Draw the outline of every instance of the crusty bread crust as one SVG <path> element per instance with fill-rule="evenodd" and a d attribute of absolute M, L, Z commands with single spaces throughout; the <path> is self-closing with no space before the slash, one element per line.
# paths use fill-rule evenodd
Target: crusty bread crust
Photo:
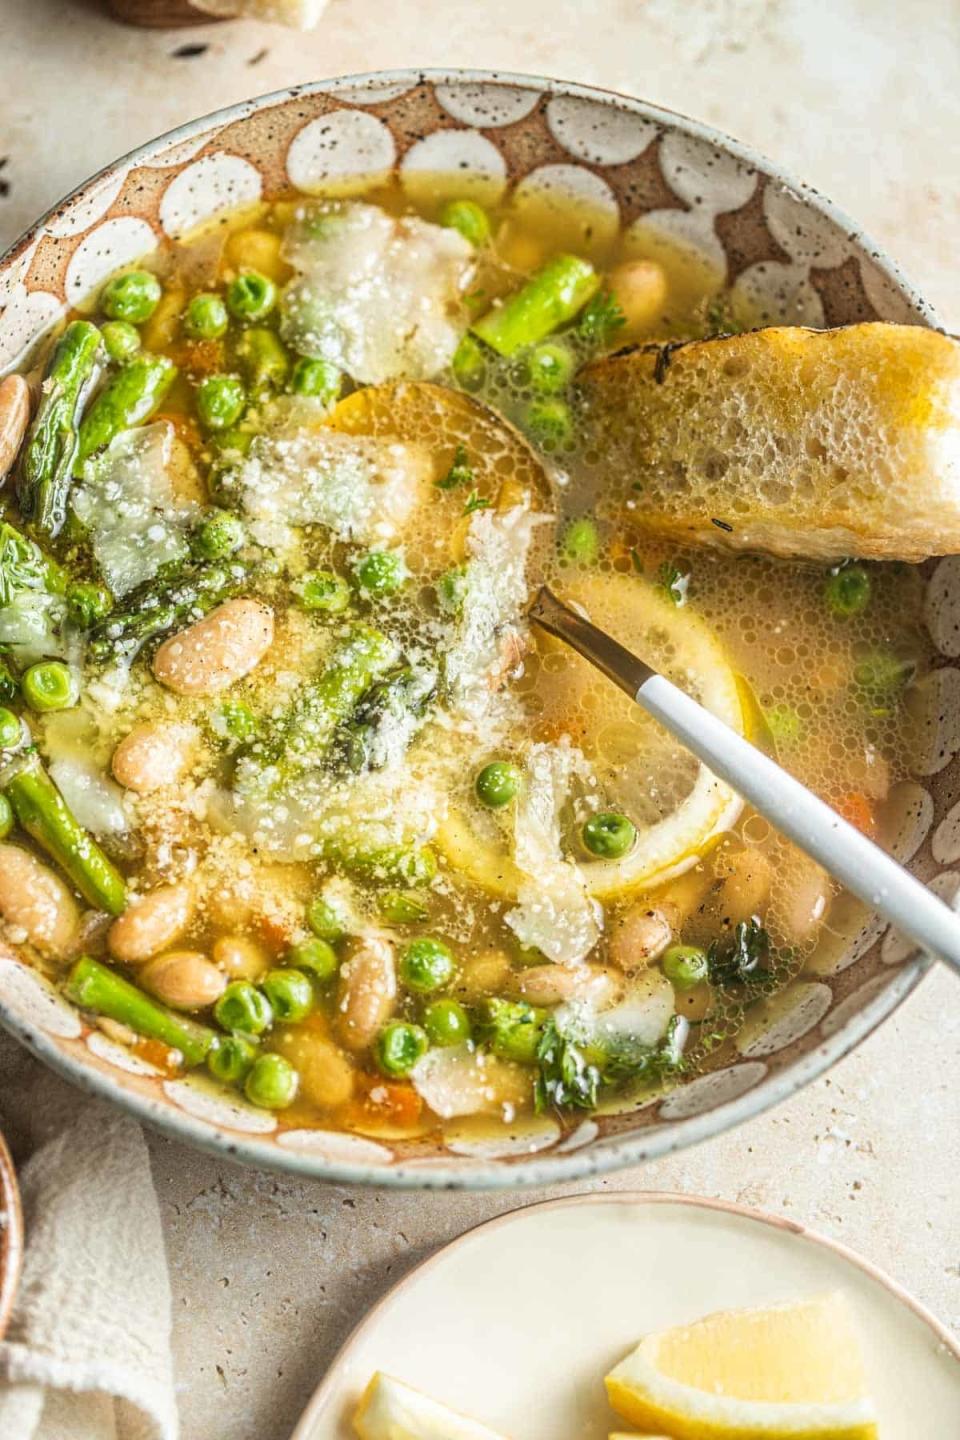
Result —
<path fill-rule="evenodd" d="M 635 501 L 631 513 L 653 532 L 729 547 L 830 560 L 850 556 L 917 561 L 934 554 L 960 553 L 960 342 L 927 328 L 875 322 L 821 331 L 795 327 L 776 327 L 679 345 L 642 345 L 590 364 L 578 377 L 590 449 L 601 456 L 601 469 Z"/>

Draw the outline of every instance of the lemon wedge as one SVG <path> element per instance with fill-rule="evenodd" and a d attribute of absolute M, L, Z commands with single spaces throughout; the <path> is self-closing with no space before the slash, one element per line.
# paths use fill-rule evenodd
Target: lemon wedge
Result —
<path fill-rule="evenodd" d="M 405 1383 L 378 1371 L 370 1381 L 353 1417 L 353 1428 L 361 1440 L 504 1440 L 501 1436 L 481 1424 L 459 1414 Z"/>
<path fill-rule="evenodd" d="M 875 1410 L 865 1391 L 864 1371 L 852 1317 L 842 1296 L 831 1295 L 767 1309 L 720 1312 L 694 1323 L 651 1334 L 605 1378 L 610 1403 L 620 1416 L 646 1431 L 659 1430 L 678 1440 L 877 1440 Z"/>
<path fill-rule="evenodd" d="M 721 833 L 732 826 L 742 807 L 741 799 L 590 665 L 550 638 L 539 634 L 518 696 L 527 701 L 534 740 L 568 734 L 590 762 L 602 792 L 604 808 L 622 809 L 637 826 L 637 841 L 624 857 L 600 860 L 585 853 L 575 853 L 588 894 L 598 901 L 663 884 L 693 866 Z M 745 719 L 740 684 L 720 642 L 691 606 L 678 606 L 664 591 L 633 575 L 602 574 L 580 577 L 562 587 L 563 598 L 581 607 L 590 619 L 691 694 L 738 733 L 744 733 Z M 488 892 L 513 900 L 525 878 L 514 862 L 502 823 L 466 797 L 452 804 L 435 840 L 452 866 Z"/>

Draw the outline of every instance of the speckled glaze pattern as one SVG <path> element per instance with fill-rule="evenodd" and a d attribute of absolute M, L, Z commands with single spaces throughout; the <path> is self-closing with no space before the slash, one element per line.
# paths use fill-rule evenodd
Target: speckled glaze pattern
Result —
<path fill-rule="evenodd" d="M 695 121 L 619 95 L 530 77 L 460 71 L 383 73 L 320 83 L 262 98 L 192 123 L 148 145 L 92 179 L 27 233 L 0 263 L 0 374 L 16 365 L 67 306 L 82 309 L 105 276 L 226 207 L 252 205 L 288 192 L 350 194 L 395 172 L 410 195 L 439 174 L 451 175 L 451 191 L 516 206 L 574 195 L 590 202 L 597 225 L 628 230 L 637 224 L 698 249 L 771 321 L 824 326 L 876 319 L 936 325 L 936 318 L 886 257 L 822 196 L 783 177 L 768 161 Z M 11 952 L 0 952 L 0 1020 L 42 1058 L 73 1079 L 182 1139 L 263 1167 L 344 1181 L 453 1188 L 552 1183 L 631 1164 L 703 1139 L 783 1099 L 855 1045 L 914 987 L 928 962 L 880 922 L 870 921 L 852 944 L 760 1006 L 738 1038 L 737 1062 L 694 1079 L 642 1108 L 592 1118 L 564 1137 L 552 1118 L 526 1119 L 495 1140 L 449 1130 L 445 1145 L 288 1128 L 203 1079 L 168 1080 L 94 1029 Z M 915 690 L 924 735 L 914 776 L 894 796 L 900 821 L 895 853 L 951 903 L 960 884 L 960 556 L 925 566 L 927 629 L 942 659 Z"/>

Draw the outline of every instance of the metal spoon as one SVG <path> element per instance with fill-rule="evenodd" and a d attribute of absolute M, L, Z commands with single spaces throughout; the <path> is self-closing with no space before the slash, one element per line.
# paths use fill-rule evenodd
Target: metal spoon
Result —
<path fill-rule="evenodd" d="M 960 970 L 960 916 L 891 857 L 770 758 L 651 667 L 542 586 L 529 609 L 529 617 L 587 659 L 702 760 L 714 774 L 724 779 L 780 830 L 874 910 L 881 913 L 919 946 Z"/>

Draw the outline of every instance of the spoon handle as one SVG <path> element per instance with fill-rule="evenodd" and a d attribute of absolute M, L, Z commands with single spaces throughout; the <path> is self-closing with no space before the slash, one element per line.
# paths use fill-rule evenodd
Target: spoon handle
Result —
<path fill-rule="evenodd" d="M 596 666 L 780 830 L 873 910 L 882 914 L 918 945 L 960 970 L 960 916 L 902 866 L 780 766 L 684 692 L 543 588 L 529 611 L 531 618 L 568 643 Z"/>

